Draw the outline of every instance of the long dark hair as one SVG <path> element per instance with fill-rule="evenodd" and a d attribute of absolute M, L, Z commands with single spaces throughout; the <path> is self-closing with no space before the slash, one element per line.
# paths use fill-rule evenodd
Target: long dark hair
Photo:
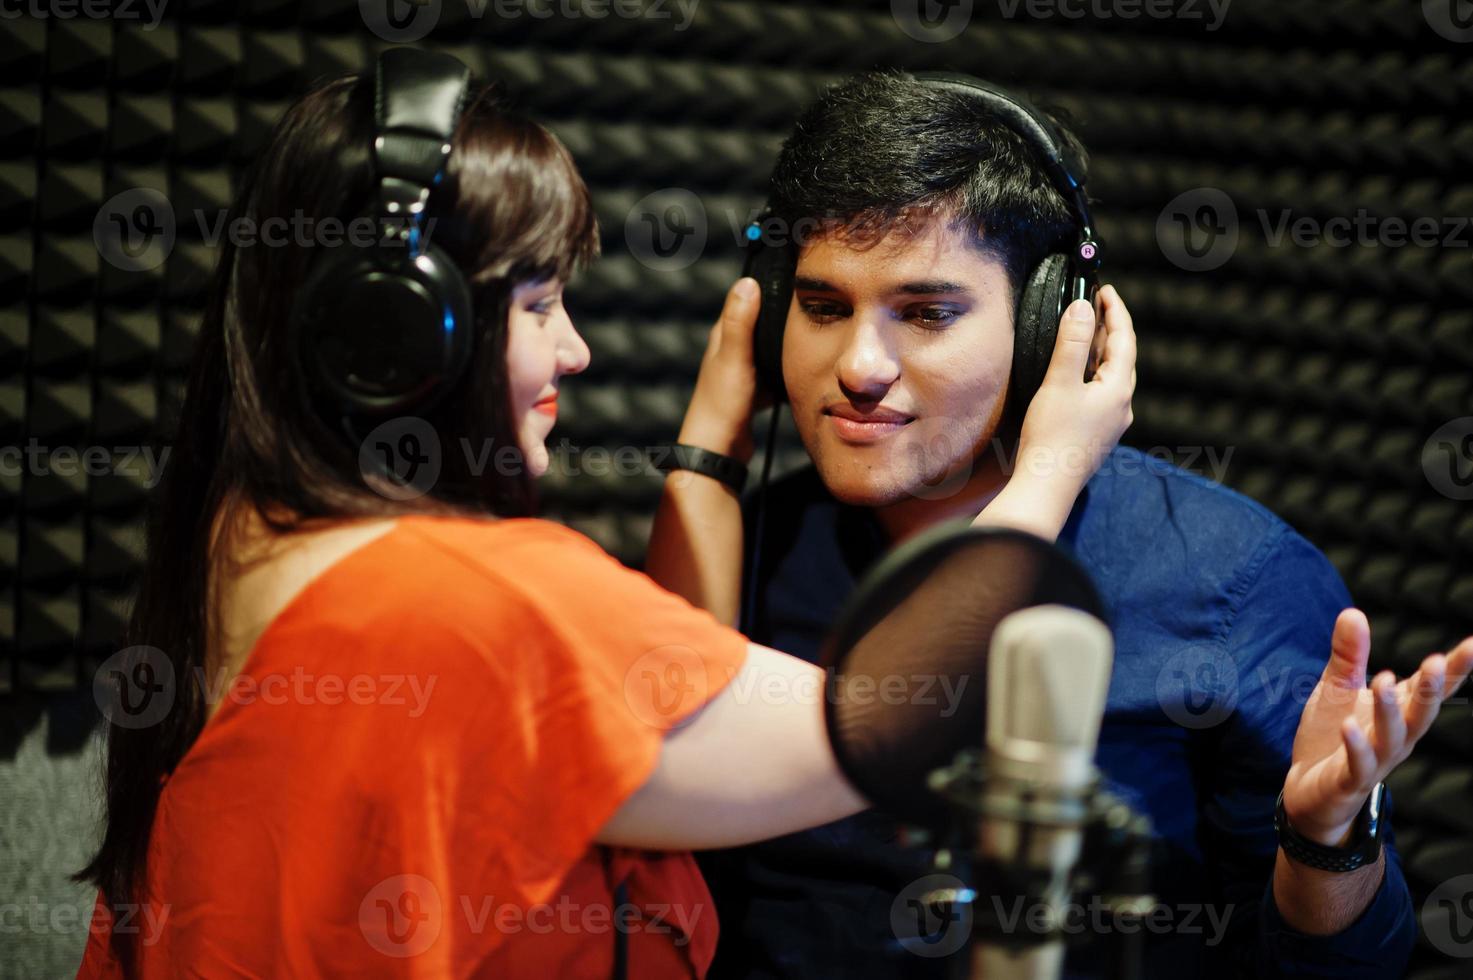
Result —
<path fill-rule="evenodd" d="M 204 677 L 223 548 L 216 546 L 218 514 L 252 507 L 275 533 L 285 534 L 328 519 L 431 512 L 510 516 L 530 514 L 536 503 L 525 465 L 472 468 L 473 453 L 443 452 L 441 476 L 425 495 L 401 501 L 371 490 L 359 468 L 357 448 L 314 412 L 294 364 L 288 329 L 292 304 L 317 249 L 293 243 L 278 247 L 224 242 L 211 285 L 167 468 L 150 505 L 145 562 L 124 644 L 170 660 L 177 692 L 164 719 L 142 729 L 110 725 L 105 782 L 106 824 L 99 853 L 76 878 L 98 886 L 109 904 L 141 902 L 149 838 L 163 782 L 198 736 L 208 715 Z M 540 125 L 510 110 L 496 86 L 474 85 L 453 142 L 447 172 L 428 200 L 432 239 L 447 251 L 471 284 L 476 310 L 476 347 L 468 371 L 426 417 L 445 447 L 496 445 L 519 453 L 506 368 L 507 316 L 517 283 L 568 277 L 598 254 L 598 237 L 590 195 L 566 149 Z M 364 214 L 372 195 L 373 78 L 371 74 L 334 79 L 312 89 L 287 111 L 244 179 L 230 215 L 262 225 L 269 219 L 349 222 Z M 131 963 L 125 937 L 114 934 L 123 963 Z"/>

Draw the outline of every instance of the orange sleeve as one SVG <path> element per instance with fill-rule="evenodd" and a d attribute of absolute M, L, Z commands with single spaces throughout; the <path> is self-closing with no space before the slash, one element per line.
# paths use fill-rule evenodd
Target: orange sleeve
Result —
<path fill-rule="evenodd" d="M 484 849 L 488 860 L 505 866 L 485 869 L 487 879 L 513 882 L 518 905 L 545 901 L 618 807 L 646 781 L 656 765 L 663 735 L 690 717 L 726 685 L 746 660 L 746 637 L 613 559 L 587 537 L 551 522 L 526 520 L 454 543 L 495 578 L 500 622 L 486 634 L 513 642 L 492 642 L 485 650 L 493 679 L 466 734 L 465 757 L 479 769 L 481 788 L 472 794 L 477 818 L 496 828 L 494 846 Z M 468 546 L 484 540 L 484 552 Z"/>

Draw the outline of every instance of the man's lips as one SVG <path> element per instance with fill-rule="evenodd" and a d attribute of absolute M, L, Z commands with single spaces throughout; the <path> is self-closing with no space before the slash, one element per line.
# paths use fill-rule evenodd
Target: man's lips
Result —
<path fill-rule="evenodd" d="M 837 435 L 846 441 L 854 443 L 867 443 L 879 440 L 898 431 L 915 419 L 887 408 L 876 408 L 869 411 L 861 411 L 845 403 L 825 407 L 824 412 Z"/>

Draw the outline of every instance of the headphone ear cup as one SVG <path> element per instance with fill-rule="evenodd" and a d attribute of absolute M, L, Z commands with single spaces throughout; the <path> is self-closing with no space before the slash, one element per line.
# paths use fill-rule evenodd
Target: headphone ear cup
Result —
<path fill-rule="evenodd" d="M 758 239 L 749 243 L 743 274 L 756 280 L 760 286 L 761 306 L 754 330 L 754 356 L 759 386 L 781 401 L 787 397 L 782 371 L 782 350 L 785 327 L 791 300 L 798 249 L 791 242 L 780 246 L 767 245 Z"/>
<path fill-rule="evenodd" d="M 404 245 L 345 250 L 332 256 L 309 277 L 293 315 L 297 360 L 314 392 L 336 411 L 357 415 L 384 416 L 427 411 L 455 384 L 470 358 L 475 329 L 472 302 L 464 279 L 451 257 L 431 241 L 412 259 Z"/>
<path fill-rule="evenodd" d="M 1067 256 L 1055 253 L 1048 256 L 1032 269 L 1020 298 L 1015 323 L 1011 398 L 1015 406 L 1016 420 L 1019 424 L 1044 378 L 1056 344 L 1058 324 L 1069 294 L 1070 279 Z"/>

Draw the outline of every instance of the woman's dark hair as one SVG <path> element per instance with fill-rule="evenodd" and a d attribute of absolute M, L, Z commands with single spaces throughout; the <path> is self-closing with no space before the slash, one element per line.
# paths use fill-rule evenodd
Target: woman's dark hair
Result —
<path fill-rule="evenodd" d="M 816 222 L 822 233 L 838 230 L 872 240 L 901 225 L 914 227 L 939 215 L 960 220 L 974 234 L 977 245 L 1003 263 L 1015 298 L 1029 269 L 1050 252 L 1072 244 L 1077 226 L 1066 201 L 1053 186 L 1038 151 L 975 98 L 952 90 L 929 86 L 902 71 L 888 70 L 857 74 L 828 90 L 804 111 L 782 149 L 772 175 L 769 200 L 775 216 L 792 229 Z M 1087 166 L 1087 157 L 1061 111 L 1039 108 Z"/>
<path fill-rule="evenodd" d="M 105 781 L 106 819 L 101 849 L 77 879 L 98 885 L 109 904 L 140 902 L 148 844 L 162 783 L 194 742 L 208 717 L 205 689 L 206 654 L 217 619 L 213 612 L 222 563 L 220 514 L 252 508 L 275 533 L 290 533 L 326 519 L 425 513 L 519 516 L 531 513 L 536 503 L 525 465 L 471 468 L 479 453 L 450 451 L 461 445 L 511 447 L 521 461 L 507 379 L 507 322 L 512 293 L 518 283 L 568 277 L 598 254 L 598 237 L 590 195 L 566 149 L 542 126 L 510 110 L 495 87 L 477 84 L 470 90 L 443 179 L 429 198 L 430 237 L 452 257 L 470 284 L 476 311 L 476 341 L 468 371 L 424 419 L 434 427 L 444 449 L 439 480 L 425 495 L 402 501 L 374 492 L 359 469 L 358 448 L 314 411 L 288 338 L 292 304 L 315 256 L 313 246 L 224 243 L 212 279 L 168 465 L 150 505 L 145 562 L 124 644 L 170 660 L 176 689 L 172 707 L 160 723 L 136 729 L 110 725 Z M 344 226 L 370 209 L 374 191 L 370 154 L 374 107 L 373 76 L 335 78 L 314 88 L 286 111 L 244 179 L 230 215 L 262 228 L 266 220 L 299 218 L 311 229 L 330 219 Z M 124 964 L 131 963 L 123 936 L 114 934 Z"/>

